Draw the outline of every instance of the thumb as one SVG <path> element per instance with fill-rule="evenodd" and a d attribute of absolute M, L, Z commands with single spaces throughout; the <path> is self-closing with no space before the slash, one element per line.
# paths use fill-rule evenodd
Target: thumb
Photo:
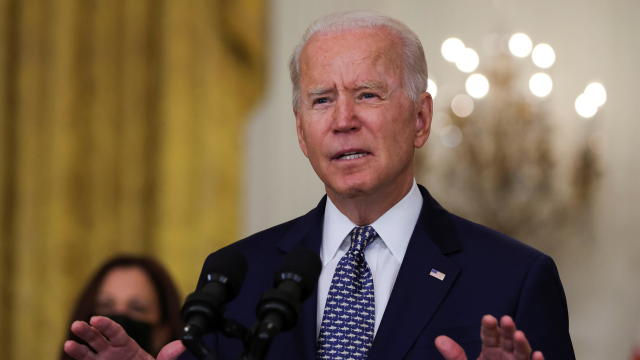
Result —
<path fill-rule="evenodd" d="M 174 360 L 178 358 L 186 349 L 181 340 L 176 340 L 169 343 L 163 347 L 157 357 L 157 360 Z"/>
<path fill-rule="evenodd" d="M 435 338 L 435 343 L 436 347 L 441 354 L 445 360 L 467 360 L 466 355 L 462 347 L 453 340 L 446 336 L 442 335 Z"/>

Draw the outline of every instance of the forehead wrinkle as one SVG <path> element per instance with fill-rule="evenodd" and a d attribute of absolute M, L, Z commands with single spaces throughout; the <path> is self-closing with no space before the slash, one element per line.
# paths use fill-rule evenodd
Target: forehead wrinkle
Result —
<path fill-rule="evenodd" d="M 328 87 L 319 87 L 317 88 L 312 88 L 307 92 L 310 96 L 327 94 L 328 93 L 334 92 L 334 88 Z"/>
<path fill-rule="evenodd" d="M 337 54 L 333 54 L 325 48 L 334 43 L 330 41 L 323 41 L 325 36 L 331 36 L 336 34 L 316 34 L 317 38 L 309 41 L 301 56 L 301 79 L 311 77 L 311 82 L 304 93 L 306 97 L 337 93 L 340 89 L 348 91 L 357 91 L 363 89 L 379 89 L 389 94 L 393 92 L 390 87 L 402 86 L 402 68 L 399 64 L 398 45 L 394 42 L 388 43 L 394 39 L 387 34 L 383 35 L 384 40 L 364 53 L 348 51 Z M 315 57 L 309 57 L 311 48 L 320 53 Z M 393 81 L 397 76 L 401 84 L 390 84 L 389 80 Z M 363 73 L 360 65 L 365 65 L 367 74 Z M 386 79 L 393 76 L 394 79 Z"/>
<path fill-rule="evenodd" d="M 357 83 L 355 87 L 355 90 L 368 89 L 376 89 L 385 90 L 387 89 L 387 85 L 385 82 L 376 80 L 372 80 L 368 81 L 362 81 Z"/>

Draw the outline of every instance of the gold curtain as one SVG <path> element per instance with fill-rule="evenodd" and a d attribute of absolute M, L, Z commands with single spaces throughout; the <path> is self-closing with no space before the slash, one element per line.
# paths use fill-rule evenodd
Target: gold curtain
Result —
<path fill-rule="evenodd" d="M 129 252 L 155 255 L 168 267 L 184 294 L 192 289 L 204 256 L 237 238 L 244 121 L 264 82 L 265 4 L 260 0 L 0 0 L 0 347 L 3 359 L 55 359 L 62 343 L 71 306 L 82 286 L 99 264 L 114 253 Z"/>

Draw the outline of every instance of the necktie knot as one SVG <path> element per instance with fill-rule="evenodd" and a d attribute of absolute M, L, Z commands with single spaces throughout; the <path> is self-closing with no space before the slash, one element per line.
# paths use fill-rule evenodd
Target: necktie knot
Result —
<path fill-rule="evenodd" d="M 367 226 L 357 227 L 354 228 L 351 233 L 351 245 L 348 252 L 359 254 L 363 254 L 367 246 L 374 240 L 377 235 L 376 231 L 374 230 L 372 226 L 368 225 Z"/>

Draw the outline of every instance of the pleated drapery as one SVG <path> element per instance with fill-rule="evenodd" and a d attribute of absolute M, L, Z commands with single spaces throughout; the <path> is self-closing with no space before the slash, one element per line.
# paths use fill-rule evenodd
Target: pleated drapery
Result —
<path fill-rule="evenodd" d="M 262 0 L 0 0 L 0 345 L 4 359 L 55 359 L 62 343 L 72 302 L 92 272 L 111 254 L 126 252 L 153 255 L 168 267 L 183 293 L 192 290 L 204 256 L 237 238 L 243 154 L 242 136 L 247 115 L 264 83 L 265 11 Z"/>

